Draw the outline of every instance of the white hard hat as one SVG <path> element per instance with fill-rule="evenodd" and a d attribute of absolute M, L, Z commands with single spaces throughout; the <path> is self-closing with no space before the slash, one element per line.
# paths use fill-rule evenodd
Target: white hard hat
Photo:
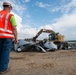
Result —
<path fill-rule="evenodd" d="M 12 7 L 12 4 L 8 2 L 4 2 L 3 5 L 4 6 L 6 6 L 7 5 Z"/>

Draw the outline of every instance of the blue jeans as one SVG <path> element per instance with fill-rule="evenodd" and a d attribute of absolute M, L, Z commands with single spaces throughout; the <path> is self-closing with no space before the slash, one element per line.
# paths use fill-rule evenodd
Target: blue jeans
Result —
<path fill-rule="evenodd" d="M 8 67 L 9 60 L 10 56 L 10 52 L 12 48 L 12 39 L 8 38 L 0 38 L 0 71 L 3 71 L 7 69 Z"/>

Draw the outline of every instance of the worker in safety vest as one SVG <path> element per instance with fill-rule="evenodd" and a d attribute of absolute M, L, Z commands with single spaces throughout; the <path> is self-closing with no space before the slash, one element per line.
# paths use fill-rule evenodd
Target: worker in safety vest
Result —
<path fill-rule="evenodd" d="M 8 66 L 10 54 L 10 52 L 12 48 L 12 40 L 14 39 L 16 44 L 17 42 L 18 44 L 17 35 L 17 31 L 16 27 L 17 25 L 13 14 L 10 14 L 10 12 L 12 9 L 12 5 L 8 2 L 4 2 L 3 5 L 3 10 L 0 11 L 0 73 L 4 73 L 5 72 L 8 70 Z"/>

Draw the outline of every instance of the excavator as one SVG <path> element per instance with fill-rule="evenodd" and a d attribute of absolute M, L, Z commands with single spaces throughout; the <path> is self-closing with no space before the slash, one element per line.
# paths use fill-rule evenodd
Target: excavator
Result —
<path fill-rule="evenodd" d="M 65 40 L 64 42 L 64 35 L 62 35 L 59 33 L 57 33 L 52 30 L 45 29 L 41 29 L 36 35 L 36 36 L 31 39 L 35 42 L 38 37 L 42 32 L 47 33 L 49 33 L 48 38 L 48 40 L 46 41 L 52 42 L 57 45 L 57 49 L 59 50 L 60 49 L 68 49 L 68 44 Z"/>

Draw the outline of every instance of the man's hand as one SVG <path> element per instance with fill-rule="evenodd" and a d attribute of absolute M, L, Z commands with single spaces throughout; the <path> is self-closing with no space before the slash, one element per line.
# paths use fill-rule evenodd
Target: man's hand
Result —
<path fill-rule="evenodd" d="M 15 44 L 18 44 L 18 40 L 16 38 L 14 41 Z"/>

